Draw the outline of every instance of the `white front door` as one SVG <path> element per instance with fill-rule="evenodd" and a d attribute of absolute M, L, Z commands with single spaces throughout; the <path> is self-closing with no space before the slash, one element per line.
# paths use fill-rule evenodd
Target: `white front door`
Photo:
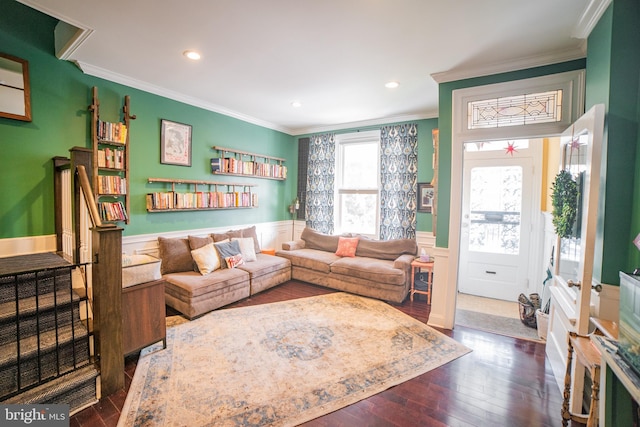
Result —
<path fill-rule="evenodd" d="M 501 141 L 467 144 L 464 156 L 462 218 L 461 228 L 459 278 L 459 292 L 512 301 L 516 301 L 520 293 L 527 294 L 530 258 L 532 205 L 533 158 L 529 153 L 529 140 Z M 493 150 L 468 150 L 481 144 L 484 149 L 489 144 L 493 145 Z"/>
<path fill-rule="evenodd" d="M 551 288 L 551 307 L 548 340 L 546 348 L 547 355 L 551 363 L 556 380 L 562 391 L 566 365 L 568 332 L 575 332 L 582 335 L 588 334 L 593 276 L 593 267 L 599 192 L 600 168 L 604 120 L 604 106 L 600 104 L 593 107 L 561 135 L 561 168 L 570 172 L 578 186 L 578 199 L 576 220 L 569 235 L 557 240 L 554 282 Z M 572 377 L 574 391 L 572 395 L 571 410 L 580 411 L 580 402 L 583 385 L 584 369 L 578 367 Z"/>

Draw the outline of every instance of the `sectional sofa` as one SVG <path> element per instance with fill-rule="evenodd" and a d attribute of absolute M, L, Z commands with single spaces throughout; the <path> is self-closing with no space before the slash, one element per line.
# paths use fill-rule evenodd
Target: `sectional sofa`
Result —
<path fill-rule="evenodd" d="M 162 278 L 165 282 L 165 303 L 190 319 L 195 318 L 215 309 L 237 301 L 291 279 L 291 265 L 288 259 L 261 253 L 255 227 L 238 230 L 231 230 L 225 233 L 215 233 L 205 236 L 189 236 L 185 238 L 158 238 Z M 238 264 L 232 259 L 237 252 L 241 253 L 242 262 Z M 230 250 L 228 263 L 224 256 L 218 256 L 226 250 Z"/>
<path fill-rule="evenodd" d="M 415 239 L 400 239 L 384 241 L 370 239 L 360 236 L 338 236 L 319 233 L 309 228 L 304 228 L 300 239 L 283 244 L 283 249 L 276 252 L 277 256 L 288 259 L 291 263 L 291 278 L 343 291 L 396 303 L 404 301 L 410 289 L 411 277 L 411 262 L 415 259 L 417 252 L 417 244 Z"/>

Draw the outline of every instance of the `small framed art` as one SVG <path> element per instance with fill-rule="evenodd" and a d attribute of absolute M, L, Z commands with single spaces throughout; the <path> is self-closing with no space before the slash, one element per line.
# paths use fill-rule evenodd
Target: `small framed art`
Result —
<path fill-rule="evenodd" d="M 418 212 L 428 213 L 432 213 L 433 204 L 434 196 L 434 186 L 430 183 L 418 183 L 418 190 L 417 194 L 418 200 L 417 207 L 418 205 Z"/>
<path fill-rule="evenodd" d="M 161 163 L 184 166 L 191 166 L 192 126 L 163 119 L 161 121 Z"/>

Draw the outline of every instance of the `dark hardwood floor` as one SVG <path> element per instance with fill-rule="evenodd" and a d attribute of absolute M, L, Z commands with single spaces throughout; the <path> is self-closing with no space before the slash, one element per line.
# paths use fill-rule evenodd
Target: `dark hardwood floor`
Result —
<path fill-rule="evenodd" d="M 362 401 L 304 424 L 306 426 L 349 426 L 506 426 L 561 426 L 560 412 L 562 397 L 553 377 L 550 366 L 546 360 L 544 344 L 501 336 L 463 327 L 456 327 L 454 331 L 442 330 L 445 334 L 471 348 L 472 352 L 454 361 Z M 121 410 L 136 367 L 137 357 L 128 357 L 125 365 L 126 389 L 111 396 L 103 397 L 99 403 L 76 414 L 71 419 L 70 426 L 115 426 Z M 227 308 L 253 305 L 324 294 L 334 291 L 297 281 L 291 281 L 231 305 Z M 428 320 L 430 308 L 422 297 L 393 306 L 424 323 Z M 167 314 L 174 314 L 171 309 L 167 309 Z"/>

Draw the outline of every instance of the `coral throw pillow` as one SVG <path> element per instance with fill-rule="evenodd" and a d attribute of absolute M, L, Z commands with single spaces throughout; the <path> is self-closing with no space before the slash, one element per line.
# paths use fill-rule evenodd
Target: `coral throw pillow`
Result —
<path fill-rule="evenodd" d="M 353 238 L 339 237 L 338 247 L 335 254 L 342 257 L 355 257 L 355 255 L 359 239 L 358 237 Z"/>

